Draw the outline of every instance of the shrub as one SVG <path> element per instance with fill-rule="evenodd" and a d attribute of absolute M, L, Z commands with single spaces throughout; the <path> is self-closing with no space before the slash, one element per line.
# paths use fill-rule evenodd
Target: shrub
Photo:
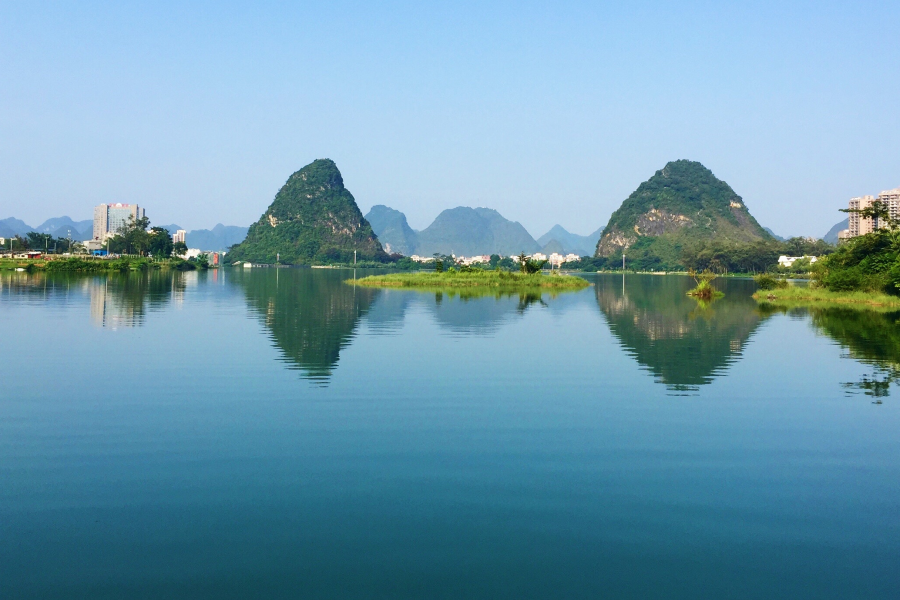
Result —
<path fill-rule="evenodd" d="M 763 290 L 783 289 L 788 287 L 788 283 L 787 280 L 781 278 L 777 278 L 767 273 L 763 273 L 754 277 L 755 282 L 757 283 L 758 289 Z"/>
<path fill-rule="evenodd" d="M 856 268 L 849 268 L 847 269 L 834 269 L 830 271 L 822 278 L 822 282 L 825 287 L 833 291 L 851 291 L 858 290 L 863 288 L 863 277 L 861 272 Z"/>

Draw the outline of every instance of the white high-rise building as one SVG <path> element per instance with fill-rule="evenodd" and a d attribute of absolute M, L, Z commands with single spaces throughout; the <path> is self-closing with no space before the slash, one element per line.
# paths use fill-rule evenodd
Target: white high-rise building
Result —
<path fill-rule="evenodd" d="M 96 206 L 94 210 L 93 229 L 93 239 L 103 242 L 109 237 L 117 234 L 126 226 L 131 219 L 135 220 L 144 218 L 145 214 L 145 210 L 141 208 L 136 204 L 127 204 L 118 203 L 114 204 L 103 204 Z"/>
<path fill-rule="evenodd" d="M 172 235 L 173 243 L 186 243 L 186 230 L 179 230 L 174 234 Z"/>

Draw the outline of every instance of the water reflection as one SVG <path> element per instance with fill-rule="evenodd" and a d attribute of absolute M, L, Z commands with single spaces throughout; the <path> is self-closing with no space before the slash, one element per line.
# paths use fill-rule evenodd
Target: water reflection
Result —
<path fill-rule="evenodd" d="M 116 329 L 122 327 L 134 327 L 143 325 L 148 312 L 160 309 L 172 301 L 179 303 L 183 301 L 187 278 L 198 274 L 152 270 L 146 272 L 114 273 L 99 275 L 86 275 L 74 273 L 33 274 L 21 273 L 8 274 L 0 278 L 0 294 L 5 293 L 34 300 L 63 302 L 74 297 L 89 297 L 91 322 L 98 327 Z"/>
<path fill-rule="evenodd" d="M 558 316 L 595 307 L 625 351 L 673 393 L 695 392 L 721 375 L 739 358 L 762 321 L 781 314 L 808 321 L 816 331 L 836 341 L 845 351 L 844 356 L 871 368 L 860 380 L 843 384 L 848 393 L 867 395 L 880 402 L 900 380 L 900 312 L 880 312 L 837 307 L 791 308 L 757 304 L 750 296 L 755 289 L 752 280 L 717 281 L 727 296 L 712 303 L 699 303 L 685 294 L 692 281 L 679 276 L 593 276 L 594 289 L 562 294 L 483 294 L 372 289 L 346 285 L 347 271 L 313 271 L 306 269 L 257 269 L 205 273 L 187 273 L 164 271 L 103 275 L 0 273 L 0 298 L 33 303 L 74 303 L 89 313 L 92 324 L 107 329 L 145 326 L 148 313 L 184 302 L 188 290 L 199 297 L 214 290 L 197 284 L 225 281 L 245 299 L 243 303 L 260 322 L 287 365 L 315 382 L 326 383 L 339 362 L 341 351 L 351 343 L 363 323 L 375 335 L 410 333 L 406 316 L 423 313 L 445 334 L 456 337 L 492 336 L 501 328 L 522 318 L 533 310 L 547 310 Z"/>
<path fill-rule="evenodd" d="M 89 280 L 88 287 L 90 296 L 91 320 L 96 326 L 112 328 L 142 326 L 148 311 L 158 310 L 173 300 L 177 305 L 183 302 L 186 285 L 186 274 L 179 272 L 150 271 L 145 273 L 116 274 Z"/>
<path fill-rule="evenodd" d="M 812 326 L 820 333 L 826 335 L 838 343 L 845 352 L 844 357 L 871 367 L 871 374 L 866 374 L 859 381 L 843 383 L 843 387 L 851 394 L 860 393 L 873 398 L 876 403 L 881 403 L 881 399 L 889 395 L 892 384 L 900 384 L 900 311 L 885 312 L 839 307 L 788 308 L 775 305 L 763 305 L 763 311 L 788 314 L 796 318 L 808 318 Z"/>
<path fill-rule="evenodd" d="M 269 332 L 273 342 L 282 352 L 289 365 L 301 371 L 305 377 L 323 384 L 327 382 L 339 359 L 340 351 L 351 342 L 360 320 L 370 309 L 380 290 L 345 285 L 346 271 L 321 271 L 313 274 L 304 269 L 254 269 L 250 270 L 233 270 L 228 280 L 241 288 L 252 311 L 258 315 Z"/>
<path fill-rule="evenodd" d="M 710 303 L 699 303 L 686 294 L 692 283 L 688 278 L 677 276 L 598 276 L 595 283 L 596 300 L 614 335 L 634 358 L 672 391 L 679 392 L 697 391 L 701 385 L 708 384 L 738 358 L 763 317 L 751 296 L 753 282 L 737 280 L 716 283 L 727 285 L 726 298 Z"/>

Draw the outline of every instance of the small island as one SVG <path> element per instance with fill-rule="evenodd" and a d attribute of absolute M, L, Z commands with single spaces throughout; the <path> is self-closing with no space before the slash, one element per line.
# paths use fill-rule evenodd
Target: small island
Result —
<path fill-rule="evenodd" d="M 589 287 L 591 283 L 580 277 L 553 273 L 549 275 L 501 271 L 474 270 L 469 272 L 462 272 L 452 269 L 442 272 L 399 273 L 371 276 L 356 280 L 346 280 L 351 284 L 372 287 L 395 288 L 411 288 L 431 290 L 438 290 L 452 288 L 482 288 L 508 292 L 527 291 L 552 291 L 577 290 Z"/>
<path fill-rule="evenodd" d="M 769 303 L 799 306 L 803 305 L 808 306 L 812 305 L 823 306 L 829 305 L 836 306 L 885 309 L 896 310 L 900 309 L 900 297 L 879 292 L 863 291 L 834 291 L 822 288 L 808 287 L 786 287 L 771 289 L 761 289 L 753 294 L 753 298 L 762 303 Z"/>

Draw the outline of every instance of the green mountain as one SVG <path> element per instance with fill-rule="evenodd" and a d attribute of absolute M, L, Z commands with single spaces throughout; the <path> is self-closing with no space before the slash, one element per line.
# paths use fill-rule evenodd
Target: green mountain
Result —
<path fill-rule="evenodd" d="M 414 254 L 417 243 L 417 233 L 409 226 L 405 215 L 401 212 L 384 205 L 377 205 L 372 207 L 365 218 L 371 225 L 373 230 L 387 253 L 397 253 L 407 256 Z"/>
<path fill-rule="evenodd" d="M 486 208 L 457 207 L 443 211 L 428 228 L 418 233 L 417 254 L 427 256 L 436 253 L 464 256 L 496 253 L 506 256 L 523 252 L 530 253 L 537 252 L 541 247 L 520 223 L 507 220 L 495 210 Z"/>
<path fill-rule="evenodd" d="M 612 215 L 596 249 L 596 257 L 621 257 L 623 248 L 628 248 L 626 254 L 642 256 L 644 264 L 653 264 L 662 268 L 678 266 L 682 249 L 686 244 L 712 240 L 742 243 L 772 239 L 749 212 L 742 200 L 728 184 L 716 178 L 711 171 L 698 162 L 680 160 L 671 162 L 638 187 Z"/>
<path fill-rule="evenodd" d="M 372 229 L 361 213 L 352 195 L 344 186 L 340 172 L 334 162 L 328 159 L 319 159 L 291 175 L 267 210 L 256 223 L 252 224 L 244 241 L 229 252 L 229 260 L 273 264 L 278 254 L 283 264 L 309 264 L 339 262 L 352 262 L 356 250 L 359 260 L 384 261 L 388 259 Z"/>
<path fill-rule="evenodd" d="M 565 254 L 574 253 L 580 256 L 590 256 L 594 254 L 598 242 L 603 232 L 603 226 L 599 229 L 591 234 L 584 236 L 568 232 L 565 228 L 557 224 L 549 231 L 536 240 L 545 249 L 551 241 L 556 241 L 562 248 Z M 542 252 L 546 253 L 543 249 Z"/>

